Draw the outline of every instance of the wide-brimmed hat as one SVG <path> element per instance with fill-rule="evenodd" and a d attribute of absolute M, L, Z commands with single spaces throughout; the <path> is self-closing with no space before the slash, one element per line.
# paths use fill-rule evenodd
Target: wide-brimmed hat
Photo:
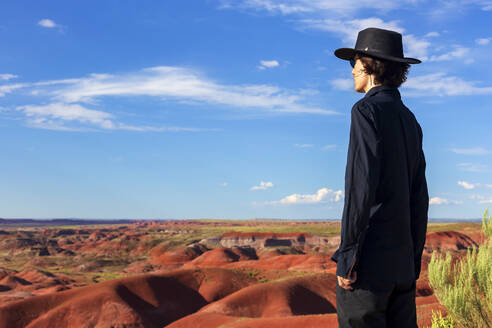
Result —
<path fill-rule="evenodd" d="M 356 53 L 365 54 L 372 57 L 393 61 L 414 64 L 418 64 L 422 62 L 418 59 L 405 57 L 403 53 L 402 36 L 400 33 L 393 31 L 376 28 L 368 28 L 359 32 L 356 43 L 355 48 L 343 48 L 337 49 L 334 53 L 337 57 L 345 60 L 349 60 L 353 59 Z"/>

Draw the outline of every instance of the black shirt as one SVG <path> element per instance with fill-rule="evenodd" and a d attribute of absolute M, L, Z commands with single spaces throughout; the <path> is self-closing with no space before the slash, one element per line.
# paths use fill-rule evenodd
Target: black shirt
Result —
<path fill-rule="evenodd" d="M 345 194 L 341 233 L 341 244 L 331 259 L 337 263 L 337 275 L 347 277 L 352 267 L 361 278 L 389 281 L 407 281 L 419 278 L 421 257 L 425 241 L 427 227 L 429 199 L 425 174 L 426 163 L 422 147 L 422 130 L 414 115 L 402 102 L 398 88 L 386 86 L 378 86 L 370 89 L 363 98 L 354 105 L 351 111 L 351 125 L 345 177 Z"/>

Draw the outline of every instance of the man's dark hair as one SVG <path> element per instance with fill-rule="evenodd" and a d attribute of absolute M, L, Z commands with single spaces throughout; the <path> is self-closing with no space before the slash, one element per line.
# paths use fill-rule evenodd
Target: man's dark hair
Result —
<path fill-rule="evenodd" d="M 360 59 L 364 67 L 367 74 L 372 74 L 375 79 L 375 83 L 378 84 L 396 87 L 398 88 L 402 83 L 406 81 L 408 71 L 410 66 L 408 63 L 404 63 L 380 59 L 360 54 L 356 54 L 353 60 Z"/>

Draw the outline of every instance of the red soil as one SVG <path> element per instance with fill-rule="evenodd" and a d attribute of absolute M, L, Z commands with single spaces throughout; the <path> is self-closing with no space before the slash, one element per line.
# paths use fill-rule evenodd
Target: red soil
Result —
<path fill-rule="evenodd" d="M 0 308 L 0 328 L 8 328 L 27 327 L 31 328 L 84 327 L 162 327 L 180 318 L 193 313 L 208 303 L 244 287 L 253 282 L 250 278 L 243 274 L 221 269 L 207 269 L 205 270 L 181 270 L 170 273 L 156 274 L 149 274 L 119 279 L 66 291 L 33 297 L 21 301 L 8 304 Z"/>
<path fill-rule="evenodd" d="M 190 246 L 182 247 L 177 249 L 166 251 L 158 256 L 158 252 L 151 254 L 154 256 L 150 263 L 154 264 L 158 264 L 170 268 L 175 268 L 180 266 L 194 259 L 202 254 L 209 249 L 202 245 L 197 245 L 195 246 Z"/>
<path fill-rule="evenodd" d="M 224 298 L 205 307 L 197 313 L 186 317 L 168 326 L 174 328 L 194 327 L 198 324 L 202 327 L 218 327 L 225 324 L 230 327 L 336 327 L 336 316 L 335 275 L 329 274 L 315 274 L 273 282 L 257 284 L 244 288 Z"/>
<path fill-rule="evenodd" d="M 453 231 L 441 231 L 439 232 L 434 232 L 428 233 L 426 239 L 425 248 L 429 250 L 453 250 L 455 251 L 475 247 L 479 246 L 474 240 L 467 235 L 459 232 Z"/>
<path fill-rule="evenodd" d="M 296 233 L 298 232 L 290 233 L 283 233 L 261 232 L 228 232 L 221 235 L 222 238 L 227 237 L 236 237 L 249 238 L 253 237 L 258 238 L 265 238 L 274 237 L 278 238 L 285 237 L 309 237 L 310 235 L 306 233 Z"/>
<path fill-rule="evenodd" d="M 335 297 L 336 276 L 331 274 L 317 274 L 288 279 L 281 281 L 256 284 L 242 289 L 206 307 L 199 312 L 214 313 L 218 313 L 231 316 L 244 317 L 280 317 L 298 315 L 332 313 L 336 312 Z"/>
<path fill-rule="evenodd" d="M 301 327 L 312 328 L 334 328 L 338 326 L 336 314 L 309 315 L 268 318 L 252 318 L 228 316 L 214 313 L 199 313 L 196 314 L 177 321 L 166 327 L 167 328 L 181 328 L 204 327 L 252 328 L 297 328 Z"/>

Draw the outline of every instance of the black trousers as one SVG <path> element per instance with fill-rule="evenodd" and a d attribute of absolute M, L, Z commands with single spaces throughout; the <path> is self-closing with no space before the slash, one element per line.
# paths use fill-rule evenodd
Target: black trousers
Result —
<path fill-rule="evenodd" d="M 339 286 L 337 280 L 336 292 L 337 312 L 339 328 L 417 328 L 415 295 L 416 285 L 415 280 L 406 283 L 380 284 L 359 282 L 357 281 L 353 284 L 354 290 L 346 290 Z"/>

